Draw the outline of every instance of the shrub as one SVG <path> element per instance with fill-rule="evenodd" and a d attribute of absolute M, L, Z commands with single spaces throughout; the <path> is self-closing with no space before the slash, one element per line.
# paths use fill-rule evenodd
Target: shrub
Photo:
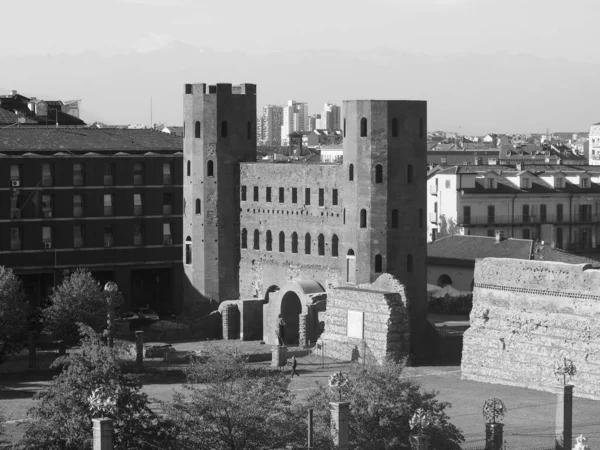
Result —
<path fill-rule="evenodd" d="M 7 354 L 20 351 L 28 329 L 28 313 L 29 309 L 20 280 L 16 277 L 11 269 L 0 266 L 0 363 Z"/>

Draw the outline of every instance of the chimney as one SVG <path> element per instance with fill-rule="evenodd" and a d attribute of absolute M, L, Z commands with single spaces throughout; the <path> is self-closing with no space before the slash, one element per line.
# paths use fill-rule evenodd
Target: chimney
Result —
<path fill-rule="evenodd" d="M 495 230 L 495 239 L 496 243 L 497 243 L 501 242 L 504 238 L 503 237 L 503 230 Z"/>
<path fill-rule="evenodd" d="M 17 95 L 17 90 L 11 90 L 10 93 L 11 96 Z"/>

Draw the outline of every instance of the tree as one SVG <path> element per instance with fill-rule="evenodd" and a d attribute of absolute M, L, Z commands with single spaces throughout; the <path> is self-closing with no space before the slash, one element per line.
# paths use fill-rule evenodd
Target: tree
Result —
<path fill-rule="evenodd" d="M 215 450 L 258 449 L 280 449 L 289 444 L 304 444 L 306 437 L 305 415 L 302 407 L 294 402 L 294 396 L 289 390 L 289 378 L 277 372 L 264 367 L 248 364 L 246 358 L 236 353 L 232 354 L 223 352 L 211 354 L 205 358 L 192 362 L 186 373 L 189 384 L 185 385 L 187 396 L 182 393 L 176 393 L 172 403 L 165 404 L 165 408 L 174 425 L 177 438 L 177 447 L 181 449 Z"/>
<path fill-rule="evenodd" d="M 0 362 L 6 354 L 20 351 L 28 329 L 28 323 L 27 318 L 29 309 L 20 280 L 16 277 L 11 269 L 0 266 Z"/>
<path fill-rule="evenodd" d="M 68 343 L 74 343 L 79 340 L 78 323 L 83 323 L 98 331 L 104 328 L 107 322 L 108 302 L 107 296 L 99 282 L 95 280 L 88 270 L 80 268 L 66 278 L 59 286 L 54 288 L 50 298 L 50 306 L 43 311 L 45 330 L 56 337 L 64 340 Z"/>
<path fill-rule="evenodd" d="M 36 403 L 29 413 L 33 420 L 28 424 L 24 439 L 21 443 L 27 449 L 48 449 L 83 450 L 92 448 L 92 417 L 108 417 L 113 419 L 115 448 L 126 449 L 168 449 L 172 448 L 168 433 L 169 426 L 148 408 L 148 396 L 140 391 L 141 385 L 134 376 L 122 373 L 120 356 L 125 350 L 119 346 L 112 348 L 102 344 L 102 337 L 87 326 L 81 324 L 79 332 L 82 336 L 80 349 L 56 360 L 51 367 L 61 367 L 62 371 L 51 383 L 49 387 L 41 391 L 34 396 Z M 110 408 L 106 408 L 99 416 L 90 399 L 97 393 L 112 400 Z"/>
<path fill-rule="evenodd" d="M 431 438 L 430 449 L 435 450 L 458 449 L 464 438 L 458 429 L 448 421 L 445 411 L 451 404 L 435 400 L 436 392 L 427 392 L 414 382 L 401 378 L 402 365 L 388 360 L 381 366 L 365 366 L 356 364 L 352 365 L 348 372 L 349 383 L 344 392 L 342 400 L 350 403 L 349 429 L 351 448 L 364 450 L 377 449 L 409 449 L 410 420 L 418 407 L 434 416 L 433 422 L 422 431 Z M 338 401 L 337 394 L 325 386 L 321 386 L 307 398 L 307 406 L 314 409 L 315 431 L 318 439 L 324 440 L 330 431 L 330 423 L 329 402 Z M 327 448 L 324 444 L 317 448 Z"/>

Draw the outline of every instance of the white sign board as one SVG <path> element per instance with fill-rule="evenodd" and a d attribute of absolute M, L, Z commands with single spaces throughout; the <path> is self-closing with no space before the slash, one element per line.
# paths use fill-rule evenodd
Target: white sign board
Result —
<path fill-rule="evenodd" d="M 347 317 L 347 336 L 354 338 L 363 339 L 364 321 L 364 312 L 360 311 L 350 311 L 349 309 Z"/>

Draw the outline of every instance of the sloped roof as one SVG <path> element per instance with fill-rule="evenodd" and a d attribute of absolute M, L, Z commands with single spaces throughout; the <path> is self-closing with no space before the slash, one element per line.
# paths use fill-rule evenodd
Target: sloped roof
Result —
<path fill-rule="evenodd" d="M 511 238 L 496 242 L 495 237 L 469 236 L 456 235 L 442 238 L 428 244 L 427 251 L 427 259 L 436 258 L 459 260 L 474 262 L 477 258 L 494 257 L 501 258 L 530 259 L 533 240 L 523 239 L 515 239 Z"/>
<path fill-rule="evenodd" d="M 18 116 L 14 113 L 10 111 L 0 108 L 0 124 L 16 124 L 18 121 Z"/>
<path fill-rule="evenodd" d="M 595 260 L 574 254 L 536 242 L 533 248 L 533 255 L 532 259 L 536 260 L 545 261 L 560 262 L 572 264 L 592 264 L 593 267 L 600 268 L 600 262 Z"/>
<path fill-rule="evenodd" d="M 183 138 L 147 129 L 133 130 L 128 129 L 94 128 L 77 128 L 28 126 L 22 127 L 0 128 L 0 151 L 8 154 L 34 151 L 40 153 L 67 150 L 72 152 L 131 151 L 135 152 L 160 151 L 174 152 L 183 150 Z"/>

